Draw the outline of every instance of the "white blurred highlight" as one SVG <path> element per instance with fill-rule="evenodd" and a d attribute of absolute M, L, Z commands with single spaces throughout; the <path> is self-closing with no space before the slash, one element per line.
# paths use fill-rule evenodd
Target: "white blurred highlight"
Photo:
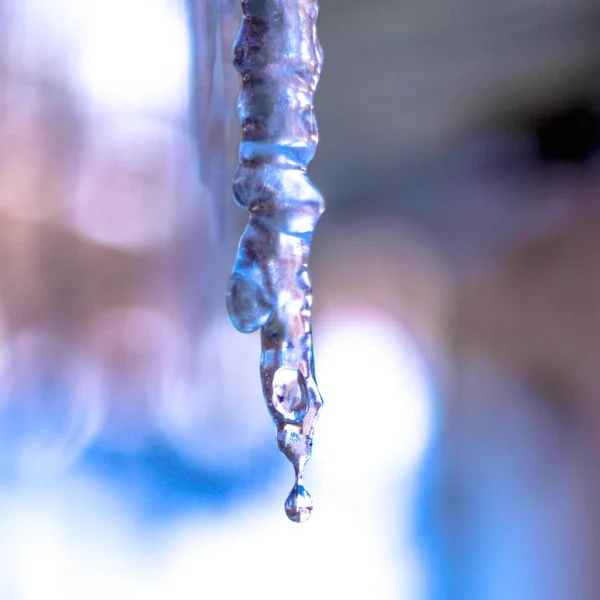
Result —
<path fill-rule="evenodd" d="M 352 473 L 359 467 L 367 473 L 378 474 L 391 469 L 409 471 L 417 465 L 429 440 L 432 422 L 429 382 L 423 361 L 417 353 L 415 345 L 394 317 L 366 309 L 344 313 L 343 309 L 333 314 L 322 316 L 316 341 L 318 356 L 319 379 L 327 406 L 319 426 L 317 451 L 337 464 L 336 472 Z M 379 457 L 377 461 L 371 460 L 374 453 Z"/>
<path fill-rule="evenodd" d="M 78 59 L 78 81 L 94 100 L 111 108 L 163 113 L 183 108 L 186 97 L 189 67 L 189 43 L 184 14 L 179 3 L 167 0 L 88 0 L 81 38 L 81 47 Z M 81 0 L 73 0 L 80 5 Z"/>
<path fill-rule="evenodd" d="M 86 97 L 87 103 L 99 108 L 114 110 L 138 111 L 169 117 L 179 115 L 185 107 L 190 63 L 189 40 L 183 4 L 177 0 L 20 0 L 16 8 L 15 21 L 18 30 L 14 61 L 23 70 L 34 70 L 41 66 L 47 69 L 57 69 L 57 63 L 64 72 L 60 76 L 73 82 Z M 41 42 L 39 46 L 29 43 L 33 39 Z"/>

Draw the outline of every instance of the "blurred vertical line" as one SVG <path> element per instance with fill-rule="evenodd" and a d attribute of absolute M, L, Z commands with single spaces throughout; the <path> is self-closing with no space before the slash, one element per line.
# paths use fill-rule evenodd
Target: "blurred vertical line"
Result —
<path fill-rule="evenodd" d="M 225 298 L 226 285 L 237 246 L 236 207 L 230 200 L 234 168 L 237 162 L 238 129 L 235 109 L 239 85 L 237 74 L 231 63 L 230 53 L 238 28 L 241 14 L 237 0 L 178 0 L 186 14 L 190 48 L 188 102 L 189 129 L 195 148 L 195 188 L 192 194 L 196 218 L 187 228 L 188 233 L 182 243 L 177 261 L 177 272 L 184 282 L 181 288 L 181 301 L 182 319 L 189 334 L 187 340 L 189 347 L 186 371 L 193 379 L 199 371 L 196 354 L 208 334 L 212 322 L 220 318 L 226 319 Z"/>
<path fill-rule="evenodd" d="M 185 0 L 191 48 L 190 118 L 197 151 L 197 166 L 200 185 L 199 192 L 212 242 L 219 245 L 229 237 L 230 205 L 228 188 L 230 187 L 234 161 L 232 133 L 233 111 L 238 86 L 234 71 L 230 65 L 229 56 L 237 26 L 238 16 L 237 3 L 231 0 Z"/>

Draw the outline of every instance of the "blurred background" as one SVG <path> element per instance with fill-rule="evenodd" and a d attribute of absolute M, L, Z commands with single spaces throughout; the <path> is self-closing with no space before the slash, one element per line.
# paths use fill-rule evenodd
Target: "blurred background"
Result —
<path fill-rule="evenodd" d="M 239 79 L 229 59 L 240 16 L 237 0 L 0 0 L 0 599 L 8 600 L 357 598 L 417 600 L 597 600 L 600 596 L 600 473 L 600 294 L 599 127 L 600 5 L 596 0 L 421 0 L 417 2 L 322 0 L 319 29 L 326 60 L 316 102 L 322 144 L 309 172 L 328 202 L 316 232 L 311 263 L 315 293 L 314 325 L 317 371 L 325 402 L 306 482 L 316 503 L 313 518 L 301 527 L 286 521 L 282 504 L 293 482 L 293 472 L 276 447 L 274 429 L 262 401 L 258 375 L 259 339 L 235 332 L 225 312 L 224 290 L 246 214 L 232 203 L 230 189 L 240 133 L 234 110 Z"/>

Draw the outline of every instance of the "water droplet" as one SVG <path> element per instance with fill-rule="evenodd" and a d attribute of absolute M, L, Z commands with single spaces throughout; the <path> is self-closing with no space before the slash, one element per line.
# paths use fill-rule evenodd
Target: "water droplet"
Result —
<path fill-rule="evenodd" d="M 246 333 L 250 333 L 257 330 L 268 322 L 272 310 L 269 301 L 265 297 L 264 290 L 254 273 L 251 269 L 248 273 L 238 273 L 234 271 L 230 281 L 227 296 L 227 303 L 232 322 L 239 331 Z"/>
<path fill-rule="evenodd" d="M 311 496 L 301 483 L 296 483 L 292 489 L 285 502 L 285 511 L 288 518 L 292 521 L 298 523 L 302 523 L 308 520 L 311 515 L 313 507 L 313 502 Z"/>
<path fill-rule="evenodd" d="M 294 423 L 303 419 L 309 407 L 309 398 L 305 380 L 302 374 L 298 369 L 291 367 L 280 367 L 275 373 L 273 377 L 273 407 L 289 422 Z"/>

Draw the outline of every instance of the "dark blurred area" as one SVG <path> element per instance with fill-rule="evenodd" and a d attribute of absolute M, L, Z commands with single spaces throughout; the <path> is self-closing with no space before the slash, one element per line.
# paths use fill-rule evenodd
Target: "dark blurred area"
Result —
<path fill-rule="evenodd" d="M 314 348 L 325 404 L 307 477 L 317 506 L 312 520 L 298 528 L 285 520 L 282 503 L 293 481 L 260 395 L 258 338 L 237 333 L 228 322 L 223 292 L 246 214 L 235 206 L 229 193 L 240 134 L 235 112 L 238 78 L 229 58 L 241 11 L 234 0 L 0 0 L 0 600 L 218 598 L 354 598 L 436 600 L 598 600 L 600 588 L 596 557 L 600 551 L 600 478 L 595 467 L 600 457 L 600 281 L 595 274 L 600 241 L 600 83 L 600 3 L 590 0 L 366 2 L 322 0 L 319 28 L 326 63 L 315 103 L 322 143 L 309 172 L 328 202 L 317 228 L 311 265 L 315 293 Z"/>

